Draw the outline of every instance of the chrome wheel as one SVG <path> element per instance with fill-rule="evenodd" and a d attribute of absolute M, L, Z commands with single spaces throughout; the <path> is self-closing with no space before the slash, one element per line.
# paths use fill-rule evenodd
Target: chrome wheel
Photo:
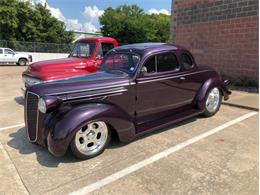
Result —
<path fill-rule="evenodd" d="M 218 108 L 220 100 L 220 93 L 219 89 L 215 87 L 216 88 L 214 88 L 209 92 L 206 102 L 206 109 L 210 112 L 212 113 L 216 111 Z"/>
<path fill-rule="evenodd" d="M 75 136 L 75 145 L 78 151 L 83 154 L 89 156 L 90 156 L 94 155 L 102 150 L 106 144 L 108 137 L 108 128 L 105 122 L 101 121 L 96 121 L 98 122 L 94 122 L 90 123 L 86 126 L 78 131 Z"/>

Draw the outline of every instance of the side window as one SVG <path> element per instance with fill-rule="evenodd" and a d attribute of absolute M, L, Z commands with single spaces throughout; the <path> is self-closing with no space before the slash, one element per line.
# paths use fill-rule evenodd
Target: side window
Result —
<path fill-rule="evenodd" d="M 97 52 L 96 57 L 101 58 L 99 57 L 103 57 L 103 55 L 102 46 L 100 44 Z"/>
<path fill-rule="evenodd" d="M 193 64 L 192 60 L 189 55 L 188 55 L 184 53 L 181 55 L 181 59 L 180 59 L 182 64 L 185 69 L 189 69 L 193 67 Z"/>
<path fill-rule="evenodd" d="M 0 49 L 0 54 L 3 54 L 3 49 Z"/>
<path fill-rule="evenodd" d="M 167 53 L 159 54 L 151 57 L 146 61 L 142 68 L 142 71 L 146 72 L 147 74 L 158 73 L 162 72 L 178 70 L 179 68 L 179 66 L 177 58 L 175 54 L 170 52 Z"/>
<path fill-rule="evenodd" d="M 102 48 L 102 52 L 103 56 L 110 50 L 114 48 L 114 45 L 111 43 L 101 43 Z"/>
<path fill-rule="evenodd" d="M 151 57 L 147 60 L 143 66 L 143 70 L 149 74 L 157 72 L 156 71 L 156 58 L 157 57 L 153 56 Z"/>
<path fill-rule="evenodd" d="M 173 71 L 178 69 L 179 67 L 179 66 L 176 55 L 172 53 L 163 53 L 165 54 L 161 54 L 157 55 L 157 72 Z"/>
<path fill-rule="evenodd" d="M 14 54 L 14 52 L 13 51 L 9 49 L 5 49 L 4 52 L 6 54 Z"/>

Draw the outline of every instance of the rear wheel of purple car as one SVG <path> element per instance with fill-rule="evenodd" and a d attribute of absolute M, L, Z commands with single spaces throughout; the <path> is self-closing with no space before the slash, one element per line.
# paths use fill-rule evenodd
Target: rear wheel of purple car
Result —
<path fill-rule="evenodd" d="M 205 103 L 205 107 L 203 115 L 207 117 L 213 116 L 213 115 L 217 113 L 220 107 L 222 100 L 222 95 L 219 89 L 220 88 L 214 87 L 207 93 L 207 97 Z"/>
<path fill-rule="evenodd" d="M 106 123 L 102 121 L 96 121 L 88 124 L 79 130 L 78 130 L 71 143 L 71 149 L 73 154 L 77 157 L 81 159 L 88 159 L 96 156 L 102 153 L 109 143 L 111 139 L 111 132 L 108 127 Z"/>

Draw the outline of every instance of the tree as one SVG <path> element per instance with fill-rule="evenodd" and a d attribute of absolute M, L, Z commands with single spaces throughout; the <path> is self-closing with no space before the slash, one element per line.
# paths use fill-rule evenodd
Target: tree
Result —
<path fill-rule="evenodd" d="M 144 12 L 141 8 L 136 5 L 123 5 L 114 9 L 111 7 L 107 8 L 102 16 L 99 18 L 101 26 L 101 31 L 104 36 L 110 36 L 115 38 L 121 43 L 125 43 L 148 42 L 153 41 L 160 42 L 164 42 L 168 41 L 170 34 L 170 16 L 162 14 L 157 15 L 155 14 L 149 15 Z"/>
<path fill-rule="evenodd" d="M 30 41 L 60 43 L 65 43 L 67 44 L 73 42 L 73 33 L 65 29 L 65 24 L 57 19 L 51 15 L 50 11 L 44 5 L 38 4 L 34 6 L 29 3 L 29 1 L 12 0 L 0 0 L 0 39 L 8 40 L 15 41 L 13 40 L 24 41 Z"/>
<path fill-rule="evenodd" d="M 153 14 L 148 16 L 147 15 L 148 20 L 147 24 L 149 28 L 148 27 L 147 38 L 150 41 L 162 42 L 166 42 L 169 40 L 170 36 L 170 16 L 163 14 Z"/>

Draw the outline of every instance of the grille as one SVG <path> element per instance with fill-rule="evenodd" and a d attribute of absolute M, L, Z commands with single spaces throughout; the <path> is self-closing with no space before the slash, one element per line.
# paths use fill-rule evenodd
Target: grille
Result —
<path fill-rule="evenodd" d="M 30 141 L 35 142 L 37 138 L 37 133 L 38 125 L 37 127 L 38 121 L 38 102 L 39 96 L 33 93 L 29 92 L 28 92 L 26 96 L 25 114 L 26 127 L 28 136 L 30 140 Z"/>

